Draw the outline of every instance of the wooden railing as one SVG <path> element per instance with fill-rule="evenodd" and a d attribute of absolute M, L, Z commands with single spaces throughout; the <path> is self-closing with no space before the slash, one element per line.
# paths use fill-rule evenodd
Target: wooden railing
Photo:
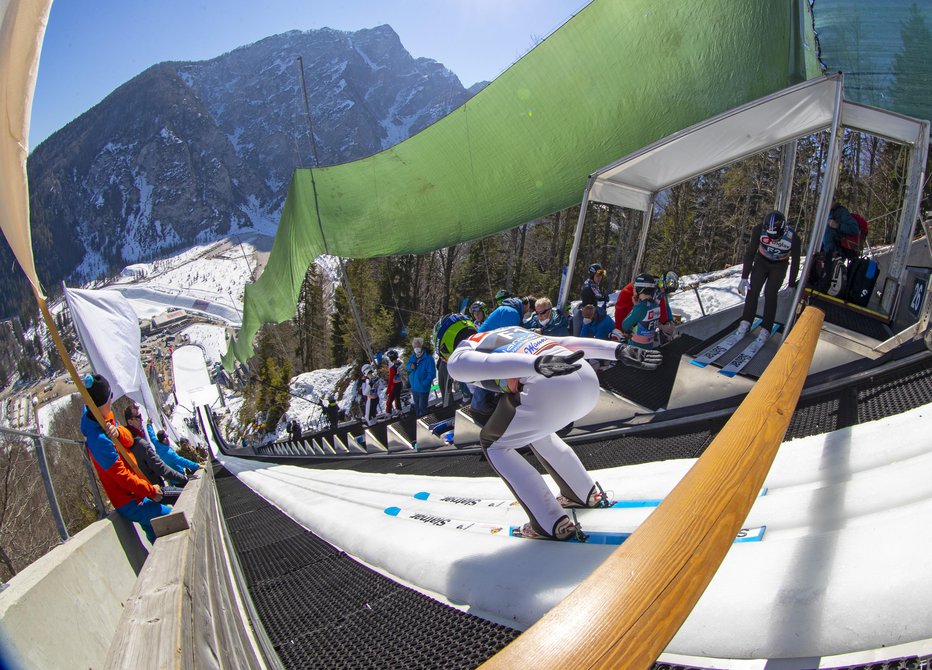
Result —
<path fill-rule="evenodd" d="M 626 542 L 561 603 L 481 667 L 487 670 L 524 667 L 537 669 L 594 668 L 649 668 L 663 651 L 691 611 L 719 567 L 757 496 L 784 436 L 807 375 L 824 316 L 818 309 L 807 308 L 762 376 L 722 430 L 674 490 Z"/>
<path fill-rule="evenodd" d="M 168 516 L 152 519 L 158 537 L 127 601 L 104 665 L 109 670 L 130 668 L 148 670 L 200 668 L 250 670 L 278 667 L 278 658 L 262 651 L 262 641 L 253 630 L 226 550 L 216 489 L 209 469 L 200 471 L 200 478 L 189 482 Z"/>

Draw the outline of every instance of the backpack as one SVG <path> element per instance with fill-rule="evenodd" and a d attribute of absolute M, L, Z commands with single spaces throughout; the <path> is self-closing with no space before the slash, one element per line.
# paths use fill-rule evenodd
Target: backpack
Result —
<path fill-rule="evenodd" d="M 859 256 L 862 252 L 868 233 L 868 222 L 862 215 L 852 212 L 851 215 L 857 223 L 859 229 L 856 234 L 848 235 L 842 235 L 839 243 L 842 248 Z"/>

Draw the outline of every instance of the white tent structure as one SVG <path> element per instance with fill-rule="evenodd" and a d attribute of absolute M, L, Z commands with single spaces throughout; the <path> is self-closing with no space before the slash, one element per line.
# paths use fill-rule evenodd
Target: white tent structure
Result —
<path fill-rule="evenodd" d="M 559 305 L 565 304 L 580 243 L 589 200 L 643 211 L 640 241 L 635 268 L 639 268 L 643 259 L 649 225 L 656 196 L 663 190 L 772 147 L 784 146 L 784 168 L 774 208 L 786 211 L 789 205 L 796 139 L 828 129 L 831 134 L 815 223 L 811 228 L 806 264 L 801 276 L 807 276 L 809 261 L 821 241 L 837 180 L 842 128 L 856 129 L 910 146 L 909 169 L 897 239 L 885 283 L 883 304 L 888 314 L 905 279 L 906 259 L 914 225 L 917 218 L 929 140 L 929 121 L 915 119 L 881 109 L 845 101 L 843 95 L 843 75 L 836 74 L 798 84 L 724 113 L 669 136 L 598 170 L 590 176 L 585 190 L 568 267 L 568 277 L 562 288 Z M 793 305 L 800 299 L 804 282 L 800 282 Z M 788 328 L 792 325 L 792 313 L 787 320 Z"/>

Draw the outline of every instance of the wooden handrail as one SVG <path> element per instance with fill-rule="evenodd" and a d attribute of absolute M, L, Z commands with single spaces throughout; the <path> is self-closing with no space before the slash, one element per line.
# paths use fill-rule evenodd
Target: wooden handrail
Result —
<path fill-rule="evenodd" d="M 487 670 L 529 667 L 538 669 L 593 668 L 649 668 L 664 649 L 690 613 L 723 560 L 757 496 L 789 424 L 811 362 L 825 314 L 809 306 L 803 314 L 760 379 L 718 435 L 678 485 L 637 531 L 570 595 L 523 634 L 480 667 Z"/>

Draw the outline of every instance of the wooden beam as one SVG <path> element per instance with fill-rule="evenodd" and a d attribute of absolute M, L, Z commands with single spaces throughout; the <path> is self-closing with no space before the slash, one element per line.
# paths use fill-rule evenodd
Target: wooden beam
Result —
<path fill-rule="evenodd" d="M 723 560 L 757 496 L 785 434 L 806 377 L 824 317 L 822 311 L 808 307 L 760 379 L 706 451 L 645 523 L 569 596 L 512 643 L 480 667 L 486 670 L 531 667 L 536 669 L 593 668 L 650 668 L 690 613 Z"/>

